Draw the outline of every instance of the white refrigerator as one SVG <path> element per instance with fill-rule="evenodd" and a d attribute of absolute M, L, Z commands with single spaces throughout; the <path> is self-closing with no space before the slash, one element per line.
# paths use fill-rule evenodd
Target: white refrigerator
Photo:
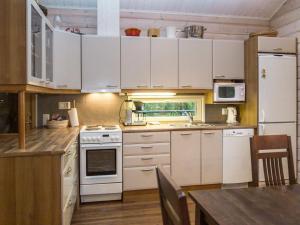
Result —
<path fill-rule="evenodd" d="M 297 60 L 296 55 L 280 54 L 259 54 L 259 91 L 258 120 L 259 130 L 258 128 L 259 135 L 286 134 L 291 136 L 292 144 L 293 156 L 295 171 L 297 166 L 296 162 L 297 160 L 297 146 L 296 144 L 297 132 Z M 285 168 L 285 175 L 288 176 L 287 172 L 287 168 Z M 260 172 L 260 179 L 264 178 Z M 259 171 L 263 171 L 261 167 Z"/>

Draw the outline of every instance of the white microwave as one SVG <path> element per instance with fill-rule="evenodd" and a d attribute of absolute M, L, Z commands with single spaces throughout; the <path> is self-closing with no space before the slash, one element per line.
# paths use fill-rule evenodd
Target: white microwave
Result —
<path fill-rule="evenodd" d="M 244 102 L 245 100 L 245 83 L 228 83 L 216 82 L 218 83 L 214 83 L 214 102 Z"/>

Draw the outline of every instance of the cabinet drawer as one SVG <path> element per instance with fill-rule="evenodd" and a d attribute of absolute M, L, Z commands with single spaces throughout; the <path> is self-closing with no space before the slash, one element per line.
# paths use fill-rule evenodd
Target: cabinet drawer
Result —
<path fill-rule="evenodd" d="M 170 142 L 170 132 L 144 132 L 142 133 L 124 133 L 123 136 L 123 143 L 125 144 L 129 144 L 148 143 L 158 143 L 158 142 L 162 143 L 166 142 Z"/>
<path fill-rule="evenodd" d="M 170 143 L 160 143 L 158 144 L 147 144 L 129 145 L 124 145 L 123 148 L 123 153 L 125 156 L 128 155 L 137 155 L 162 154 L 169 154 L 170 152 Z"/>
<path fill-rule="evenodd" d="M 74 187 L 72 191 L 68 197 L 68 200 L 64 206 L 63 211 L 63 225 L 70 225 L 71 223 L 72 217 L 76 202 L 77 196 L 77 187 Z"/>
<path fill-rule="evenodd" d="M 124 167 L 129 167 L 146 166 L 153 166 L 161 164 L 170 164 L 170 155 L 168 154 L 164 154 L 166 155 L 154 155 L 136 156 L 125 156 L 123 161 Z"/>
<path fill-rule="evenodd" d="M 280 53 L 296 53 L 296 39 L 294 38 L 285 38 L 265 37 L 259 37 L 258 40 L 258 51 L 261 52 Z"/>
<path fill-rule="evenodd" d="M 123 170 L 124 176 L 124 191 L 135 190 L 148 189 L 157 188 L 157 181 L 155 167 L 153 166 L 151 167 L 142 167 L 128 168 L 124 168 L 124 172 Z M 170 165 L 166 165 L 162 167 L 170 174 Z"/>

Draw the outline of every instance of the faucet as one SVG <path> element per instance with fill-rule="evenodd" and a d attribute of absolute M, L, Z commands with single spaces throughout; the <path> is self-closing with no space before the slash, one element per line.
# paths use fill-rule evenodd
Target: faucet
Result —
<path fill-rule="evenodd" d="M 188 117 L 190 125 L 191 124 L 192 124 L 194 120 L 193 117 L 193 116 L 190 112 L 184 111 L 184 114 Z"/>

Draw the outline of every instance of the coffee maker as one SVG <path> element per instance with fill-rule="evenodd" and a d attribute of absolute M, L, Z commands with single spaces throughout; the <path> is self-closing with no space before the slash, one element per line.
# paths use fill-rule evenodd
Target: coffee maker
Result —
<path fill-rule="evenodd" d="M 237 111 L 236 107 L 227 107 L 227 124 L 235 124 L 239 123 L 237 121 Z"/>

